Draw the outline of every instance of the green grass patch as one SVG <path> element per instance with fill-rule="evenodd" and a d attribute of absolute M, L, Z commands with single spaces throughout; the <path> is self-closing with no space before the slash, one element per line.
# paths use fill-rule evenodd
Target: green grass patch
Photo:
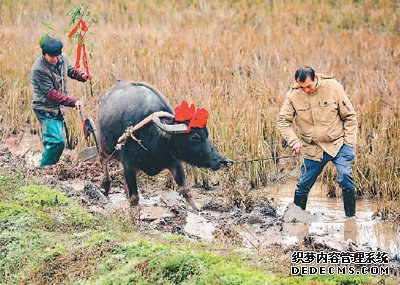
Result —
<path fill-rule="evenodd" d="M 90 214 L 74 200 L 65 196 L 66 195 L 57 190 L 39 185 L 32 185 L 30 186 L 20 188 L 15 194 L 14 199 L 20 204 L 27 207 L 47 213 L 51 218 L 54 225 L 74 227 L 86 226 L 91 223 L 96 219 Z"/>
<path fill-rule="evenodd" d="M 0 197 L 2 201 L 8 200 L 12 198 L 12 194 L 18 189 L 24 185 L 26 180 L 25 175 L 21 172 L 15 173 L 11 173 L 5 172 L 0 174 Z"/>
<path fill-rule="evenodd" d="M 262 271 L 244 266 L 238 256 L 234 258 L 225 258 L 212 252 L 203 250 L 195 249 L 186 246 L 172 245 L 166 241 L 158 242 L 150 240 L 142 239 L 136 242 L 120 244 L 114 251 L 100 262 L 101 266 L 94 276 L 88 280 L 83 284 L 130 284 L 129 282 L 135 282 L 131 284 L 264 284 L 275 278 L 273 274 L 262 272 Z"/>
<path fill-rule="evenodd" d="M 50 261 L 63 253 L 67 247 L 64 243 L 66 239 L 65 234 L 93 224 L 97 220 L 75 201 L 67 197 L 58 190 L 38 185 L 25 186 L 29 180 L 23 173 L 1 173 L 0 179 L 0 283 L 16 284 L 22 280 L 25 275 L 33 271 L 42 264 Z"/>
<path fill-rule="evenodd" d="M 242 256 L 233 253 L 224 257 L 204 249 L 202 244 L 181 245 L 169 243 L 170 236 L 158 241 L 143 239 L 133 242 L 119 244 L 114 251 L 103 258 L 96 272 L 91 277 L 81 284 L 185 284 L 224 284 L 228 285 L 251 284 L 366 284 L 372 279 L 368 277 L 335 276 L 289 277 L 278 275 L 245 265 Z"/>
<path fill-rule="evenodd" d="M 28 207 L 21 206 L 20 204 L 13 202 L 0 202 L 0 230 L 27 230 L 31 229 L 34 224 L 34 228 L 39 228 L 44 227 L 52 223 L 51 219 L 48 214 L 43 212 L 36 209 L 32 209 Z"/>
<path fill-rule="evenodd" d="M 0 284 L 17 284 L 22 279 L 26 272 L 34 268 L 40 263 L 41 255 L 45 253 L 46 249 L 50 247 L 57 242 L 57 236 L 53 233 L 33 229 L 30 231 L 9 231 L 5 230 L 0 233 Z"/>

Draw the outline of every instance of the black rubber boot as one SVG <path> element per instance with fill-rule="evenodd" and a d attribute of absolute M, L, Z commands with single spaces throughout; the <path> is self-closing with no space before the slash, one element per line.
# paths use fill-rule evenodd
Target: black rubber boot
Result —
<path fill-rule="evenodd" d="M 295 194 L 294 199 L 294 204 L 295 204 L 304 210 L 305 210 L 307 202 L 308 196 L 309 195 L 301 195 Z"/>
<path fill-rule="evenodd" d="M 354 189 L 343 189 L 342 191 L 343 199 L 345 214 L 347 217 L 351 217 L 355 216 L 356 208 L 355 193 Z"/>

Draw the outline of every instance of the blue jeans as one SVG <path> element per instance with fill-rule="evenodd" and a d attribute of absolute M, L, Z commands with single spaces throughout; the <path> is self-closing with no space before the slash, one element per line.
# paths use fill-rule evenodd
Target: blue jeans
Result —
<path fill-rule="evenodd" d="M 314 184 L 317 178 L 322 171 L 326 164 L 330 161 L 332 161 L 336 168 L 338 173 L 338 182 L 342 190 L 345 189 L 354 190 L 354 183 L 351 170 L 351 164 L 355 157 L 355 153 L 353 149 L 345 144 L 341 148 L 335 158 L 324 152 L 322 161 L 316 161 L 305 159 L 303 164 L 301 168 L 301 176 L 299 179 L 295 193 L 297 195 L 307 195 Z"/>

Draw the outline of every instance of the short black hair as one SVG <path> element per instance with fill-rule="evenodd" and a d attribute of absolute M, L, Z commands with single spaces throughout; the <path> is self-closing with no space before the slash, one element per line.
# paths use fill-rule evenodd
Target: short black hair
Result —
<path fill-rule="evenodd" d="M 315 76 L 315 72 L 314 69 L 308 66 L 303 66 L 298 69 L 295 74 L 295 78 L 296 82 L 300 81 L 301 82 L 305 82 L 306 78 L 309 76 L 312 81 L 314 81 Z"/>

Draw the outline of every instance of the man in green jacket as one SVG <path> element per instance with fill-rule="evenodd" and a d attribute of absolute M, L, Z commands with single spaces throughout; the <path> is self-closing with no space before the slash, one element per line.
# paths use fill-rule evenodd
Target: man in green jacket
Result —
<path fill-rule="evenodd" d="M 332 77 L 316 73 L 312 67 L 300 67 L 295 74 L 296 84 L 288 93 L 278 117 L 277 125 L 283 137 L 295 153 L 304 152 L 305 159 L 301 169 L 301 173 L 295 193 L 294 203 L 305 210 L 309 191 L 327 163 L 331 160 L 338 171 L 338 182 L 342 190 L 345 214 L 349 217 L 355 216 L 355 196 L 354 183 L 351 170 L 351 164 L 355 157 L 355 152 L 357 137 L 357 115 L 341 84 Z M 298 127 L 300 137 L 298 137 L 292 128 L 293 119 Z"/>
<path fill-rule="evenodd" d="M 66 55 L 62 53 L 63 43 L 59 39 L 45 34 L 41 39 L 39 44 L 42 50 L 42 54 L 34 63 L 31 70 L 33 89 L 33 96 L 32 107 L 40 123 L 43 135 L 42 142 L 44 149 L 40 166 L 42 167 L 57 163 L 63 151 L 65 144 L 63 130 L 63 106 L 80 108 L 81 104 L 78 99 L 68 96 L 67 89 L 67 76 L 73 79 L 83 82 L 91 79 L 91 75 L 86 74 L 74 68 Z"/>

